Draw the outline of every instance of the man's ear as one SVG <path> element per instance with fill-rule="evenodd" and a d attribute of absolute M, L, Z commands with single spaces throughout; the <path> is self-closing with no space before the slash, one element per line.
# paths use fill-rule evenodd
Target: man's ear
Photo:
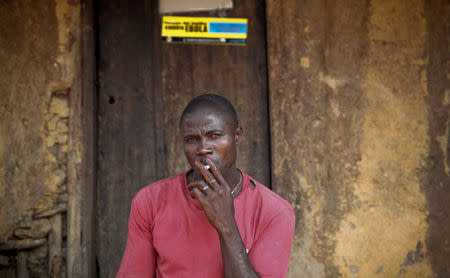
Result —
<path fill-rule="evenodd" d="M 235 143 L 238 144 L 239 144 L 243 133 L 243 129 L 239 126 L 236 128 L 235 137 Z"/>

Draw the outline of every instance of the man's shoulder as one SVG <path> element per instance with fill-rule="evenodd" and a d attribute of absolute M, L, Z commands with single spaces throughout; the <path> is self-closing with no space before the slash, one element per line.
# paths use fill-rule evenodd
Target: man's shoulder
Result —
<path fill-rule="evenodd" d="M 185 179 L 186 173 L 181 173 L 176 175 L 159 180 L 156 181 L 140 189 L 134 198 L 134 202 L 145 202 L 151 199 L 159 199 L 161 195 L 165 195 L 169 193 L 169 191 L 176 191 L 180 189 Z"/>
<path fill-rule="evenodd" d="M 260 200 L 258 201 L 264 208 L 274 214 L 283 214 L 293 216 L 295 215 L 294 211 L 290 203 L 258 181 L 246 174 L 249 179 L 250 185 L 253 188 L 251 189 L 256 196 L 255 197 Z"/>

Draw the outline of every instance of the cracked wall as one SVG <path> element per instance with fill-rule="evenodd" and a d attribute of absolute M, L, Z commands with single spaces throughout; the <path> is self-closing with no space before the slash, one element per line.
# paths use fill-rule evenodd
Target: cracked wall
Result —
<path fill-rule="evenodd" d="M 448 85 L 449 5 L 444 1 L 356 1 L 352 0 L 334 1 L 267 1 L 267 16 L 273 181 L 273 189 L 291 202 L 296 210 L 297 224 L 288 277 L 446 277 L 450 272 L 449 256 L 450 220 L 450 184 L 448 167 L 449 91 Z"/>
<path fill-rule="evenodd" d="M 361 159 L 357 164 L 359 175 L 352 185 L 354 193 L 357 197 L 358 203 L 341 221 L 339 231 L 332 237 L 336 242 L 334 264 L 340 266 L 340 271 L 347 276 L 357 274 L 362 277 L 368 277 L 375 274 L 391 277 L 402 275 L 406 277 L 431 277 L 431 268 L 427 257 L 414 261 L 405 261 L 407 255 L 418 246 L 423 246 L 427 229 L 426 217 L 427 215 L 425 194 L 421 191 L 420 177 L 424 174 L 421 170 L 428 150 L 429 139 L 427 134 L 428 128 L 427 113 L 428 107 L 425 102 L 425 96 L 428 95 L 425 65 L 427 61 L 425 56 L 426 24 L 423 14 L 424 7 L 422 2 L 400 1 L 390 2 L 372 1 L 368 11 L 370 23 L 368 27 L 369 43 L 367 56 L 364 94 L 365 102 L 364 118 L 361 129 Z"/>
<path fill-rule="evenodd" d="M 68 163 L 71 146 L 69 145 L 71 125 L 71 94 L 78 93 L 74 85 L 79 75 L 78 62 L 80 58 L 76 42 L 79 30 L 80 5 L 75 1 L 22 1 L 3 1 L 0 5 L 0 79 L 0 175 L 1 179 L 0 198 L 0 276 L 5 277 L 55 277 L 65 273 L 67 229 L 67 214 L 69 194 Z"/>

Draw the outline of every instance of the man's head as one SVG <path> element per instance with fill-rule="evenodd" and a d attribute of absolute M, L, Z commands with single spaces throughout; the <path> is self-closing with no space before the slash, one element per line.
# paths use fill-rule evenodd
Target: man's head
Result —
<path fill-rule="evenodd" d="M 233 123 L 237 127 L 239 124 L 237 115 L 233 106 L 229 100 L 224 97 L 218 95 L 212 94 L 205 94 L 198 96 L 191 100 L 185 108 L 180 118 L 180 128 L 186 114 L 192 112 L 200 107 L 213 107 L 218 108 L 217 112 L 222 113 L 226 116 L 230 117 Z"/>
<path fill-rule="evenodd" d="M 239 141 L 243 130 L 239 126 L 237 115 L 231 103 L 223 97 L 211 94 L 205 94 L 197 97 L 191 100 L 183 112 L 180 121 L 180 126 L 181 134 L 183 139 L 184 151 L 189 164 L 193 167 L 195 160 L 203 161 L 205 164 L 205 158 L 210 157 L 225 177 L 235 168 L 236 156 L 236 145 Z"/>

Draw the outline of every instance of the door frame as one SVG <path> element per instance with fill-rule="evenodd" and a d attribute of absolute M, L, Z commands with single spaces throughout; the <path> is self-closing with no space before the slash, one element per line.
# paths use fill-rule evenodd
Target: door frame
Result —
<path fill-rule="evenodd" d="M 74 224 L 70 229 L 74 230 L 78 235 L 68 239 L 67 266 L 67 273 L 68 277 L 96 277 L 95 256 L 95 234 L 96 208 L 95 204 L 97 183 L 97 144 L 98 134 L 97 111 L 98 101 L 97 78 L 97 44 L 96 40 L 97 26 L 97 12 L 95 0 L 81 0 L 80 49 L 80 63 L 81 97 L 79 97 L 79 112 L 80 126 L 73 129 L 81 135 L 81 163 L 78 182 L 78 191 L 75 195 L 79 197 L 69 208 L 68 212 L 69 222 Z M 74 251 L 70 251 L 73 247 Z"/>
<path fill-rule="evenodd" d="M 98 82 L 98 19 L 98 3 L 94 0 L 81 0 L 80 49 L 81 64 L 80 79 L 80 92 L 78 110 L 77 114 L 80 124 L 74 128 L 74 133 L 81 134 L 80 138 L 81 164 L 77 181 L 74 185 L 77 189 L 71 205 L 69 203 L 68 215 L 69 225 L 68 230 L 73 230 L 74 236 L 68 237 L 67 246 L 67 271 L 68 277 L 98 277 L 96 257 L 97 248 L 96 243 L 97 209 L 96 205 L 98 184 L 98 118 L 99 87 Z M 269 179 L 271 179 L 271 156 L 269 151 Z M 269 114 L 268 125 L 269 139 L 268 143 L 270 148 L 270 112 Z M 267 83 L 267 95 L 270 89 Z M 267 105 L 269 109 L 269 94 L 268 99 Z M 269 69 L 266 62 L 267 70 L 267 76 Z M 266 82 L 270 81 L 268 76 Z"/>

